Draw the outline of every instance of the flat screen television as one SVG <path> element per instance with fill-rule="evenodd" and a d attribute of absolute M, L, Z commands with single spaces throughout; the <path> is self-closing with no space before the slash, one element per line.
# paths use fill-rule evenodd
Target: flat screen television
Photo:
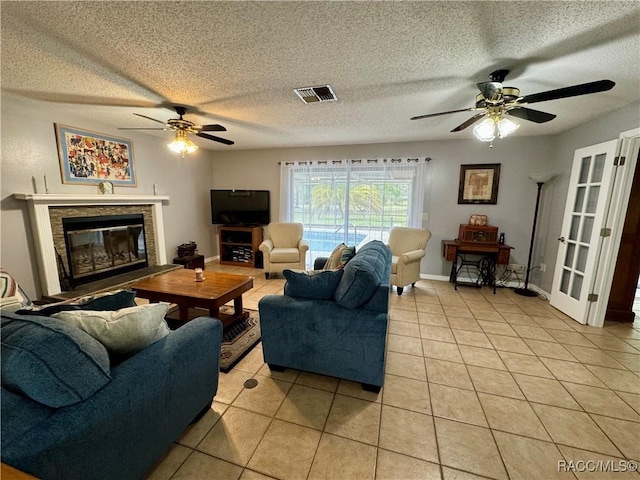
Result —
<path fill-rule="evenodd" d="M 267 190 L 211 190 L 210 194 L 211 202 L 212 224 L 235 225 L 265 225 L 270 223 L 270 192 Z"/>

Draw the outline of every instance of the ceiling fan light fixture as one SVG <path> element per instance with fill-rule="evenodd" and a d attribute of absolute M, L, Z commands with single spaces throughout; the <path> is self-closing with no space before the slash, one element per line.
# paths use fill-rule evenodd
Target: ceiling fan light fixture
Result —
<path fill-rule="evenodd" d="M 185 147 L 186 151 L 186 153 L 194 153 L 199 147 L 192 142 L 191 140 L 187 140 Z"/>
<path fill-rule="evenodd" d="M 177 130 L 175 137 L 173 141 L 166 145 L 173 151 L 182 154 L 183 159 L 185 154 L 194 152 L 199 148 L 192 141 L 187 138 L 185 131 L 181 130 Z"/>
<path fill-rule="evenodd" d="M 485 142 L 490 142 L 494 140 L 496 136 L 496 122 L 490 116 L 474 127 L 473 132 L 474 136 L 479 140 Z"/>
<path fill-rule="evenodd" d="M 492 142 L 496 137 L 503 138 L 509 135 L 519 128 L 518 124 L 505 117 L 510 114 L 515 117 L 539 124 L 545 123 L 555 119 L 556 115 L 526 107 L 528 104 L 550 101 L 608 91 L 615 87 L 615 82 L 608 80 L 602 80 L 541 92 L 535 94 L 520 96 L 520 88 L 502 85 L 510 71 L 502 68 L 489 74 L 490 82 L 482 82 L 475 84 L 480 92 L 475 99 L 475 107 L 447 111 L 414 116 L 409 119 L 414 120 L 429 118 L 461 112 L 484 110 L 484 113 L 477 113 L 466 121 L 451 130 L 451 132 L 460 132 L 475 124 L 473 131 L 475 137 L 484 142 Z M 476 123 L 483 118 L 481 123 Z M 490 143 L 490 149 L 494 144 Z"/>
<path fill-rule="evenodd" d="M 509 135 L 518 129 L 520 125 L 516 123 L 505 117 L 501 117 L 499 121 L 497 122 L 497 126 L 500 138 L 503 138 Z"/>

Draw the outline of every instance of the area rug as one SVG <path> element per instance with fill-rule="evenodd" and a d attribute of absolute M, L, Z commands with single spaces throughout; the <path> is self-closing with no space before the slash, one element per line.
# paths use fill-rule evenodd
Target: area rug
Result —
<path fill-rule="evenodd" d="M 225 328 L 223 332 L 223 336 L 220 360 L 220 372 L 227 373 L 260 342 L 261 336 L 258 311 L 254 310 L 244 309 L 250 313 L 248 318 L 234 323 Z M 224 306 L 220 309 L 222 313 L 233 313 L 233 307 Z"/>

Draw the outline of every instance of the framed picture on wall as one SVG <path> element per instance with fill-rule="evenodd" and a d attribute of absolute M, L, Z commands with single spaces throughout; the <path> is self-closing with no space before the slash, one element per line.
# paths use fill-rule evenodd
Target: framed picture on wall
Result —
<path fill-rule="evenodd" d="M 458 204 L 497 204 L 498 190 L 501 164 L 472 164 L 470 165 L 461 165 L 459 187 Z"/>
<path fill-rule="evenodd" d="M 136 186 L 137 182 L 135 171 L 132 140 L 107 135 L 58 124 L 54 124 L 55 128 L 62 182 L 68 184 L 99 185 L 107 180 L 116 186 Z"/>

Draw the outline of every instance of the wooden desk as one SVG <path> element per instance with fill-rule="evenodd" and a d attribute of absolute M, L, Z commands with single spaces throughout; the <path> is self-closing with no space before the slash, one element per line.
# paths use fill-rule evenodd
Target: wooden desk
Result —
<path fill-rule="evenodd" d="M 452 262 L 450 278 L 450 282 L 454 283 L 457 289 L 457 285 L 463 285 L 480 287 L 483 283 L 493 287 L 495 294 L 495 266 L 509 264 L 511 246 L 505 244 L 489 243 L 463 242 L 457 240 L 442 240 L 443 252 L 444 259 Z M 458 282 L 457 278 L 459 270 L 465 266 L 472 266 L 478 269 L 480 273 L 478 282 L 471 284 L 463 282 Z M 483 257 L 479 260 L 470 260 L 465 257 L 466 254 L 471 255 L 477 255 Z M 482 275 L 483 270 L 488 274 Z"/>

